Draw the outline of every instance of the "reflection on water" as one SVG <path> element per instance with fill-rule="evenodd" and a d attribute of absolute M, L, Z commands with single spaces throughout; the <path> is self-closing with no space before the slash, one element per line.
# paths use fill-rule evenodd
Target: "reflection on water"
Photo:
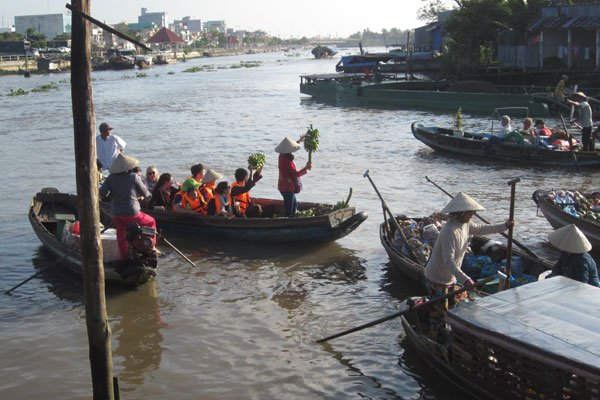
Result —
<path fill-rule="evenodd" d="M 154 280 L 134 291 L 129 291 L 117 296 L 112 296 L 108 305 L 108 316 L 111 324 L 114 341 L 113 348 L 113 360 L 120 370 L 118 374 L 122 391 L 125 392 L 132 391 L 132 386 L 141 385 L 148 373 L 159 368 L 161 360 L 161 355 L 164 350 L 161 344 L 164 338 L 160 331 L 168 325 L 161 318 L 160 300 L 158 294 L 158 283 Z"/>

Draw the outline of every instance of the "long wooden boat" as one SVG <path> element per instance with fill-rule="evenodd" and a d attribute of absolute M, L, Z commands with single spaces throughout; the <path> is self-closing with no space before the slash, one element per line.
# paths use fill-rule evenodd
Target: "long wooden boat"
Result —
<path fill-rule="evenodd" d="M 560 276 L 501 292 L 470 302 L 464 302 L 448 312 L 446 322 L 451 328 L 449 339 L 443 344 L 439 344 L 426 337 L 427 326 L 414 315 L 401 319 L 408 340 L 427 363 L 443 377 L 475 398 L 502 399 L 597 399 L 600 392 L 600 320 L 597 312 L 600 307 L 600 289 Z"/>
<path fill-rule="evenodd" d="M 200 238 L 210 238 L 248 242 L 273 243 L 323 243 L 337 240 L 347 235 L 356 229 L 367 217 L 367 212 L 356 212 L 355 207 L 350 207 L 326 212 L 320 216 L 318 211 L 316 216 L 289 218 L 280 218 L 284 213 L 282 200 L 266 199 L 255 198 L 254 201 L 262 206 L 264 218 L 228 218 L 220 216 L 204 216 L 193 213 L 150 210 L 144 210 L 156 219 L 158 229 L 168 236 L 172 235 L 183 236 L 192 240 Z M 299 202 L 298 209 L 302 211 L 324 209 L 323 205 L 307 202 Z"/>
<path fill-rule="evenodd" d="M 64 229 L 66 221 L 78 220 L 78 214 L 77 196 L 60 192 L 53 188 L 45 188 L 34 196 L 29 207 L 29 220 L 34 231 L 44 246 L 51 254 L 60 259 L 60 263 L 68 269 L 78 274 L 83 274 L 83 262 L 78 242 L 64 240 Z M 156 255 L 152 254 L 125 260 L 114 259 L 104 262 L 105 279 L 107 283 L 115 283 L 130 286 L 137 286 L 143 284 L 156 275 L 157 260 Z M 103 212 L 101 216 L 101 223 L 108 227 L 113 223 L 109 215 Z M 111 245 L 113 250 L 117 250 L 115 240 L 106 238 L 105 247 L 105 259 L 109 252 L 106 246 Z M 118 258 L 118 252 L 113 251 L 113 258 Z"/>
<path fill-rule="evenodd" d="M 545 217 L 553 228 L 557 229 L 567 225 L 574 224 L 581 230 L 591 243 L 594 249 L 600 249 L 600 223 L 587 219 L 577 217 L 564 211 L 562 207 L 554 203 L 548 197 L 548 191 L 542 190 L 537 190 L 531 195 L 534 201 Z"/>
<path fill-rule="evenodd" d="M 526 164 L 565 168 L 563 167 L 576 168 L 581 167 L 600 168 L 600 153 L 592 151 L 561 151 L 539 146 L 527 144 L 520 144 L 509 142 L 490 143 L 482 134 L 461 132 L 445 128 L 426 126 L 415 121 L 411 126 L 414 137 L 433 149 L 440 152 L 456 155 L 512 163 L 517 162 L 521 165 Z"/>
<path fill-rule="evenodd" d="M 390 219 L 380 225 L 380 240 L 389 257 L 395 272 L 399 272 L 417 283 L 423 288 L 425 288 L 425 278 L 424 274 L 425 266 L 423 262 L 418 262 L 412 257 L 407 255 L 398 241 L 394 242 L 396 228 Z M 520 256 L 522 265 L 522 272 L 530 276 L 537 277 L 539 274 L 552 268 L 552 263 L 548 260 L 542 258 L 537 259 L 513 246 L 512 252 L 513 256 Z M 491 239 L 483 236 L 476 236 L 472 238 L 470 247 L 475 255 L 481 255 L 484 250 Z M 495 244 L 495 250 L 499 256 L 506 253 L 506 246 L 499 244 Z M 410 219 L 405 216 L 396 217 L 400 223 Z M 413 220 L 418 222 L 422 218 L 413 218 Z"/>

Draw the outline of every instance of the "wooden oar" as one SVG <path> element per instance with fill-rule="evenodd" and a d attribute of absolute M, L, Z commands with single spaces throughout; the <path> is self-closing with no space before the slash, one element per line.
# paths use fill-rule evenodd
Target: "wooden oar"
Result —
<path fill-rule="evenodd" d="M 184 254 L 170 242 L 163 236 L 161 234 L 161 237 L 166 244 L 168 245 L 175 251 L 183 258 L 194 267 L 196 267 L 195 263 L 194 263 Z"/>
<path fill-rule="evenodd" d="M 507 245 L 506 262 L 506 271 L 507 278 L 505 282 L 504 289 L 510 289 L 510 281 L 512 262 L 512 254 L 513 232 L 514 224 L 511 224 L 509 228 Z M 509 212 L 509 221 L 514 221 L 514 209 L 515 199 L 516 183 L 520 181 L 520 178 L 516 178 L 508 182 L 511 187 L 510 209 Z"/>
<path fill-rule="evenodd" d="M 467 288 L 463 287 L 453 291 L 443 296 L 434 298 L 428 301 L 390 315 L 344 331 L 318 340 L 315 342 L 320 343 L 346 335 L 387 321 L 407 314 L 410 312 L 418 310 L 453 297 L 467 290 Z M 478 288 L 496 279 L 505 279 L 506 275 L 498 271 L 497 274 L 477 281 L 471 289 Z"/>
<path fill-rule="evenodd" d="M 573 138 L 571 134 L 568 131 L 564 118 L 561 113 L 561 118 L 564 130 L 566 135 L 569 142 L 569 146 L 571 154 L 573 158 L 576 168 L 578 172 L 582 172 L 581 171 L 579 167 L 577 157 L 573 149 L 573 144 L 572 142 Z"/>
<path fill-rule="evenodd" d="M 513 243 L 519 247 L 526 252 L 526 253 L 539 260 L 542 259 L 536 254 L 520 242 L 513 238 Z M 451 198 L 455 198 L 450 193 L 445 190 L 433 181 L 426 175 L 426 180 L 431 183 L 441 191 L 445 194 Z M 491 224 L 488 220 L 478 214 L 475 214 L 476 217 L 486 224 Z M 499 233 L 506 238 L 509 236 L 503 232 Z"/>
<path fill-rule="evenodd" d="M 377 194 L 380 200 L 381 200 L 382 206 L 384 210 L 384 217 L 386 211 L 395 227 L 397 232 L 401 235 L 401 237 L 409 251 L 414 261 L 421 265 L 421 264 L 408 243 L 408 241 L 396 219 L 396 218 L 390 210 L 378 189 L 371 178 L 369 174 L 369 170 L 366 170 L 363 176 L 367 177 Z"/>

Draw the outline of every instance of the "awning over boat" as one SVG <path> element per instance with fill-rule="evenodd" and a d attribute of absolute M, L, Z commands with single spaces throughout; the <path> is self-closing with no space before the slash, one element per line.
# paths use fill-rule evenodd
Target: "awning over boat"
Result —
<path fill-rule="evenodd" d="M 562 277 L 555 277 L 498 293 L 474 302 L 462 303 L 448 314 L 448 323 L 458 328 L 466 326 L 495 340 L 510 346 L 515 344 L 522 345 L 531 352 L 541 354 L 550 359 L 558 359 L 600 372 L 600 289 L 593 286 Z"/>

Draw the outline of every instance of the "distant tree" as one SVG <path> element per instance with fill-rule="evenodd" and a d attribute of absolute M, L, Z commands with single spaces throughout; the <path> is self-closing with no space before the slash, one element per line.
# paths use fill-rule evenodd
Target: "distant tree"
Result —
<path fill-rule="evenodd" d="M 56 36 L 53 40 L 58 41 L 71 40 L 72 36 L 71 37 L 71 33 L 63 33 L 61 34 Z"/>
<path fill-rule="evenodd" d="M 34 28 L 27 28 L 25 37 L 30 43 L 31 47 L 36 48 L 43 48 L 47 47 L 47 39 L 45 35 L 36 31 Z"/>
<path fill-rule="evenodd" d="M 442 0 L 421 0 L 426 3 L 426 4 L 419 9 L 417 13 L 417 19 L 427 22 L 432 22 L 436 21 L 439 13 L 450 10 L 450 7 Z M 462 0 L 453 0 L 459 8 L 462 4 Z"/>
<path fill-rule="evenodd" d="M 5 41 L 19 41 L 24 40 L 24 36 L 18 33 L 14 32 L 2 32 L 4 33 L 0 33 L 0 41 L 4 42 Z"/>

